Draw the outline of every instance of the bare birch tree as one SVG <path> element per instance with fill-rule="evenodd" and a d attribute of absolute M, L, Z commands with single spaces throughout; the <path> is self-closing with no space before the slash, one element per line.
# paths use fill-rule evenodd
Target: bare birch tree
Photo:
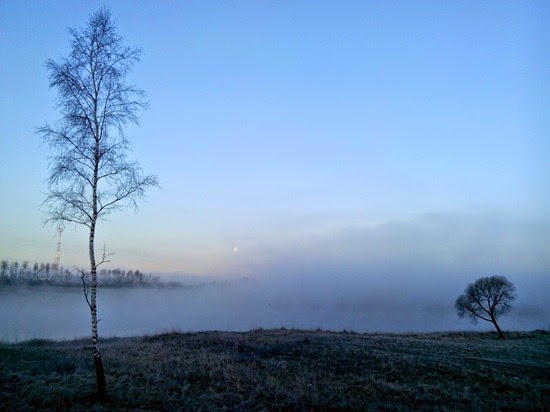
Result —
<path fill-rule="evenodd" d="M 102 260 L 97 258 L 94 244 L 98 220 L 116 209 L 137 205 L 135 201 L 144 196 L 146 189 L 159 185 L 155 176 L 145 174 L 138 163 L 128 160 L 129 142 L 124 133 L 124 127 L 130 123 L 138 123 L 138 113 L 147 107 L 144 91 L 126 83 L 126 76 L 140 57 L 141 49 L 126 46 L 123 39 L 118 35 L 109 10 L 102 8 L 93 14 L 84 29 L 70 29 L 71 49 L 69 55 L 57 61 L 48 60 L 46 66 L 49 73 L 50 87 L 57 90 L 60 119 L 53 125 L 47 124 L 37 130 L 48 144 L 52 153 L 50 161 L 49 192 L 45 201 L 51 222 L 70 222 L 87 227 L 89 231 L 88 253 L 90 262 L 89 283 L 83 288 L 90 291 L 85 297 L 91 312 L 92 345 L 97 381 L 98 400 L 104 402 L 107 395 L 104 370 L 99 345 L 97 306 L 97 268 L 105 259 L 104 252 Z"/>

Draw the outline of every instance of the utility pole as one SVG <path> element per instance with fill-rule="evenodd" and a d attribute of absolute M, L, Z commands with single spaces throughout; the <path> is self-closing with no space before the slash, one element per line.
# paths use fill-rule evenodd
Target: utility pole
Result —
<path fill-rule="evenodd" d="M 53 264 L 55 270 L 59 270 L 60 269 L 61 249 L 61 236 L 64 230 L 63 225 L 58 225 L 57 229 L 58 235 L 57 247 L 55 256 L 54 261 L 54 266 Z"/>

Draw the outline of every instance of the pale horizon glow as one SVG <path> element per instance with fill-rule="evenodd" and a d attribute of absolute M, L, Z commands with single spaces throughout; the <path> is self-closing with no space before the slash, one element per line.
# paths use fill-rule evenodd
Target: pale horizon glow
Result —
<path fill-rule="evenodd" d="M 105 2 L 112 12 L 120 33 L 130 45 L 144 48 L 142 60 L 131 74 L 131 81 L 146 91 L 151 108 L 142 115 L 140 125 L 127 128 L 133 147 L 132 156 L 150 173 L 158 175 L 162 189 L 152 189 L 136 211 L 117 212 L 98 224 L 97 253 L 104 247 L 114 254 L 108 266 L 158 273 L 256 277 L 297 276 L 447 276 L 477 277 L 497 273 L 507 276 L 548 275 L 550 268 L 550 172 L 547 164 L 550 151 L 550 26 L 550 5 L 543 1 L 515 2 L 376 2 L 372 1 L 220 2 L 170 2 Z M 48 150 L 35 133 L 35 127 L 57 120 L 54 91 L 49 89 L 45 60 L 66 55 L 69 45 L 68 27 L 82 27 L 102 2 L 41 2 L 0 1 L 3 22 L 0 31 L 0 131 L 3 149 L 0 164 L 0 260 L 53 262 L 57 245 L 56 225 L 42 225 L 47 216 L 41 206 L 47 188 Z M 62 235 L 61 262 L 66 268 L 87 266 L 87 232 L 68 224 Z"/>

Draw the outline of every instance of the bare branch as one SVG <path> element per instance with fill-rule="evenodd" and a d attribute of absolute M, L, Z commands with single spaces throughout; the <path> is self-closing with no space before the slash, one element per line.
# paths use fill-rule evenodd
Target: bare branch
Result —
<path fill-rule="evenodd" d="M 85 298 L 86 301 L 90 309 L 92 309 L 92 306 L 89 299 L 89 290 L 90 286 L 86 282 L 85 278 L 88 274 L 82 270 L 78 268 L 74 268 L 81 274 L 81 278 L 83 286 L 83 291 Z"/>
<path fill-rule="evenodd" d="M 101 264 L 110 262 L 111 261 L 106 259 L 110 256 L 114 256 L 114 253 L 106 253 L 106 246 L 104 243 L 103 249 L 102 258 L 100 262 L 96 263 L 96 267 L 99 267 Z"/>

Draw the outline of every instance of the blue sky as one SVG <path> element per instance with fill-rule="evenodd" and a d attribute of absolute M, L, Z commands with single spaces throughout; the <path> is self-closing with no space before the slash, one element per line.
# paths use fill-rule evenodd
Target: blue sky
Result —
<path fill-rule="evenodd" d="M 225 275 L 235 274 L 318 273 L 390 273 L 407 269 L 412 273 L 464 273 L 473 277 L 489 274 L 548 274 L 550 267 L 550 174 L 548 164 L 550 149 L 550 8 L 547 2 L 327 1 L 257 2 L 188 1 L 176 2 L 130 1 L 104 2 L 0 1 L 0 133 L 2 144 L 0 167 L 0 259 L 52 262 L 56 246 L 55 227 L 41 225 L 47 214 L 40 207 L 46 188 L 48 151 L 33 130 L 56 117 L 54 91 L 49 89 L 45 61 L 66 55 L 69 47 L 68 27 L 83 27 L 90 14 L 105 3 L 111 10 L 119 31 L 130 45 L 143 47 L 143 57 L 129 79 L 147 92 L 151 108 L 143 113 L 140 126 L 126 129 L 134 144 L 133 156 L 160 179 L 162 190 L 151 190 L 137 212 L 115 213 L 99 226 L 98 243 L 116 253 L 110 265 L 140 270 Z M 63 234 L 62 263 L 68 266 L 86 264 L 86 231 L 69 225 Z"/>

